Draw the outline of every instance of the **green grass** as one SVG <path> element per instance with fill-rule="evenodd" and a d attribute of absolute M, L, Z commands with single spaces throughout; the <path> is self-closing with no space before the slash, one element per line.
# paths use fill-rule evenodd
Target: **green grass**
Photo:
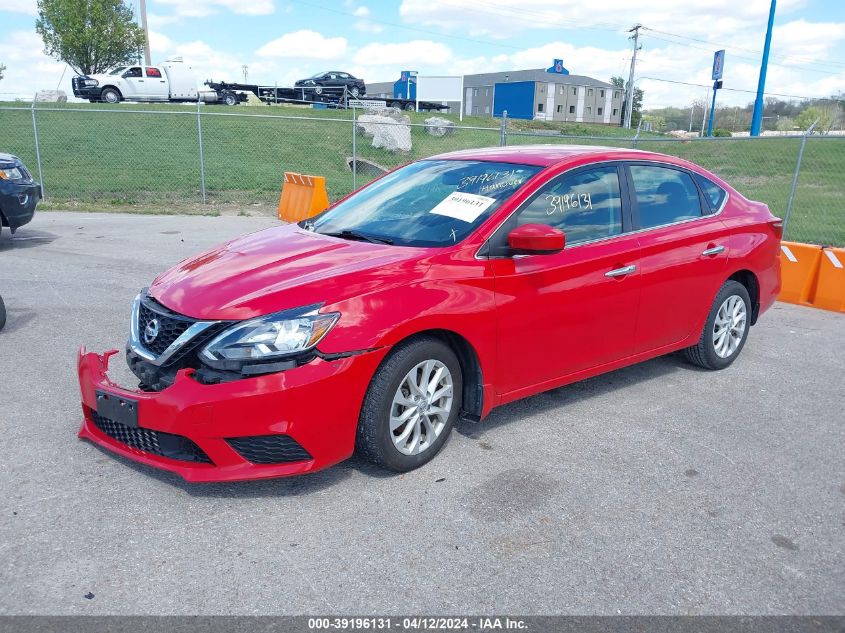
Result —
<path fill-rule="evenodd" d="M 235 108 L 202 106 L 203 151 L 208 205 L 202 205 L 196 105 L 126 104 L 115 106 L 81 104 L 56 104 L 36 111 L 46 197 L 44 209 L 112 210 L 145 213 L 219 213 L 219 209 L 272 208 L 277 204 L 283 172 L 292 171 L 326 176 L 330 199 L 336 199 L 352 189 L 354 180 L 346 162 L 353 152 L 351 112 L 294 107 L 242 106 Z M 776 215 L 784 215 L 800 140 L 768 137 L 760 140 L 672 141 L 658 134 L 641 135 L 636 147 L 681 156 L 717 173 L 751 199 L 765 201 Z M 788 239 L 845 246 L 845 139 L 811 138 L 807 144 L 796 198 L 787 233 Z M 400 156 L 371 147 L 369 138 L 356 137 L 357 155 L 389 168 L 423 157 L 459 149 L 500 145 L 500 121 L 484 117 L 465 117 L 463 126 L 488 129 L 459 129 L 452 135 L 436 139 L 419 127 L 412 128 L 412 152 Z M 539 143 L 565 143 L 630 146 L 632 131 L 614 127 L 510 120 L 508 144 Z M 20 155 L 33 172 L 37 171 L 31 111 L 3 109 L 22 104 L 0 104 L 0 150 Z M 422 123 L 429 113 L 409 113 L 413 123 Z M 569 138 L 559 134 L 609 137 L 605 140 Z"/>

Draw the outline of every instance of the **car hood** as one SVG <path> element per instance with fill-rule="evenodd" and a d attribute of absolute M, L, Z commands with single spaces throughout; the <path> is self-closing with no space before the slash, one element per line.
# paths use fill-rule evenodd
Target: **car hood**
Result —
<path fill-rule="evenodd" d="M 265 230 L 238 238 L 180 263 L 157 277 L 149 289 L 153 297 L 171 310 L 198 319 L 246 319 L 287 309 L 319 303 L 330 304 L 380 288 L 387 284 L 403 284 L 420 277 L 429 266 L 423 262 L 425 249 L 393 246 L 345 240 L 312 233 L 292 224 Z"/>

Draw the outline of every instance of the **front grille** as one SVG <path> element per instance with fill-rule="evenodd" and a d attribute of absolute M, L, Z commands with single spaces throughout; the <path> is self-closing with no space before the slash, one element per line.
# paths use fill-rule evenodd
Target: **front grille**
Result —
<path fill-rule="evenodd" d="M 262 435 L 260 436 L 249 436 L 230 438 L 225 438 L 231 447 L 235 450 L 246 460 L 255 464 L 273 464 L 309 460 L 313 457 L 298 443 L 288 435 Z"/>
<path fill-rule="evenodd" d="M 162 354 L 171 344 L 193 324 L 195 320 L 173 313 L 163 306 L 156 304 L 149 298 L 145 298 L 139 306 L 138 323 L 138 334 L 143 345 L 157 356 Z M 145 331 L 148 325 L 155 318 L 159 324 L 159 333 L 150 343 L 145 338 Z"/>
<path fill-rule="evenodd" d="M 91 412 L 93 422 L 98 429 L 111 438 L 129 447 L 143 452 L 176 460 L 211 464 L 212 462 L 202 449 L 189 439 L 183 436 L 142 428 L 130 427 L 99 415 L 95 410 Z"/>

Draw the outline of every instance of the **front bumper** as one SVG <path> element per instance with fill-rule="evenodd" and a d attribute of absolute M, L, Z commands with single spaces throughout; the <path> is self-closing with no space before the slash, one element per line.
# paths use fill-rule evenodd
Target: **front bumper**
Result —
<path fill-rule="evenodd" d="M 43 195 L 40 184 L 36 182 L 29 182 L 0 180 L 0 211 L 3 217 L 3 224 L 9 226 L 13 234 L 17 228 L 29 222 L 33 219 L 37 204 Z"/>
<path fill-rule="evenodd" d="M 81 348 L 77 362 L 84 420 L 78 436 L 132 460 L 176 473 L 189 482 L 213 482 L 280 477 L 316 471 L 348 458 L 353 453 L 359 412 L 369 381 L 388 350 L 380 349 L 335 360 L 316 359 L 310 363 L 287 371 L 213 385 L 203 385 L 191 377 L 192 370 L 180 370 L 172 386 L 156 393 L 125 389 L 112 382 L 107 375 L 109 360 L 118 350 L 103 354 L 87 353 Z M 144 450 L 120 440 L 126 435 L 104 432 L 101 417 L 95 422 L 98 390 L 136 401 L 138 427 L 144 435 L 156 435 L 165 439 L 184 438 L 193 443 L 208 460 L 199 460 L 189 457 L 176 459 Z M 293 440 L 311 457 L 280 463 L 253 463 L 234 447 L 255 436 L 283 436 Z"/>

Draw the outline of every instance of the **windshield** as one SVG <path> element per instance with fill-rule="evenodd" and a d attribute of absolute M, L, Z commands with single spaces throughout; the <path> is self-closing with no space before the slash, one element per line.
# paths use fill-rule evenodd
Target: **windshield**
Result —
<path fill-rule="evenodd" d="M 413 163 L 387 175 L 314 219 L 309 225 L 318 233 L 339 235 L 346 232 L 408 246 L 448 246 L 464 239 L 530 178 L 540 171 L 541 167 L 507 163 L 472 161 L 426 160 Z"/>
<path fill-rule="evenodd" d="M 124 71 L 125 71 L 127 67 L 125 66 L 121 66 L 115 68 L 107 73 L 110 75 L 116 75 L 120 74 Z"/>

